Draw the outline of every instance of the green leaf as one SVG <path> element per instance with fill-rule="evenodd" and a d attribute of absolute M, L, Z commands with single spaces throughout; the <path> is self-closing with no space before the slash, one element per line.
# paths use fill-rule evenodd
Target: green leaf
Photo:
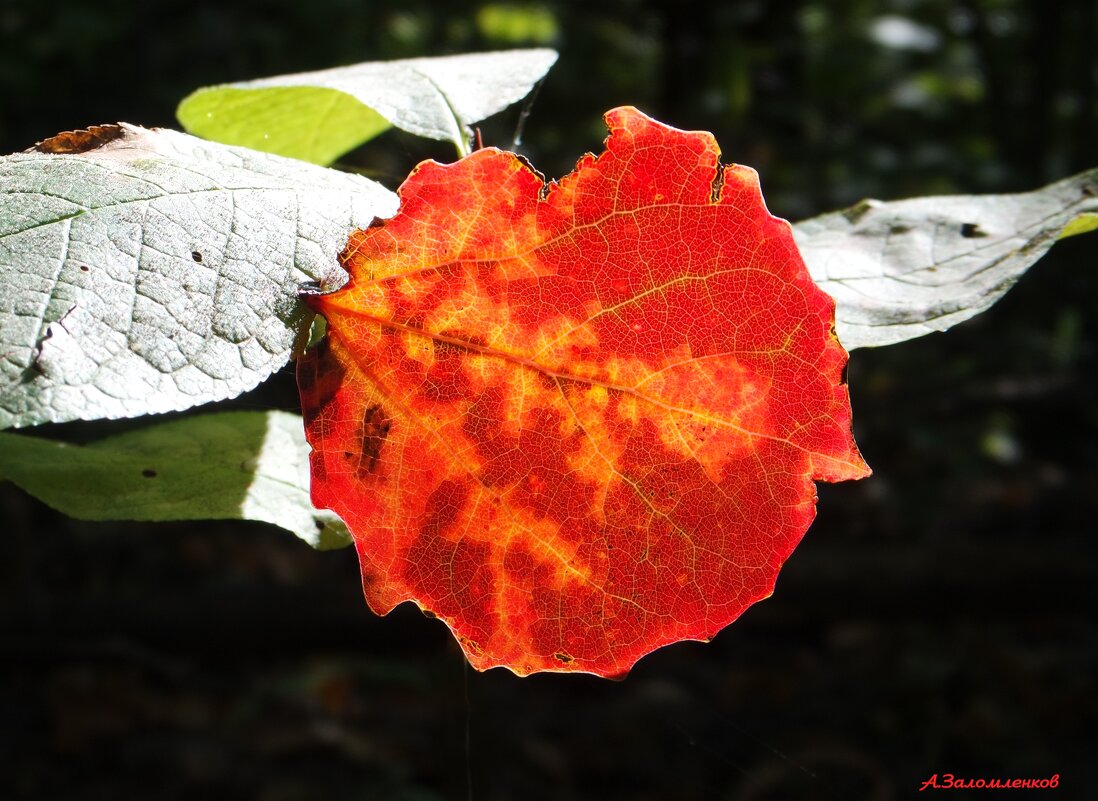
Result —
<path fill-rule="evenodd" d="M 281 86 L 246 88 L 239 84 L 198 90 L 183 101 L 177 111 L 177 117 L 187 131 L 204 138 L 294 158 L 320 165 L 329 165 L 342 155 L 390 128 L 389 121 L 351 96 L 339 90 L 321 87 Z"/>
<path fill-rule="evenodd" d="M 815 281 L 835 299 L 838 337 L 847 349 L 887 345 L 947 329 L 988 309 L 1060 238 L 1098 229 L 1098 168 L 1024 194 L 928 197 L 885 203 L 872 200 L 793 225 L 796 241 Z"/>
<path fill-rule="evenodd" d="M 1073 219 L 1067 223 L 1061 231 L 1058 238 L 1062 239 L 1092 231 L 1098 229 L 1098 213 L 1084 213 L 1078 215 Z"/>
<path fill-rule="evenodd" d="M 237 519 L 264 521 L 291 531 L 317 548 L 340 547 L 350 542 L 345 526 L 334 513 L 313 508 L 309 494 L 308 449 L 300 416 L 279 412 L 227 412 L 195 416 L 156 424 L 82 445 L 13 433 L 0 433 L 0 478 L 7 479 L 59 511 L 78 519 L 163 521 L 170 520 Z"/>
<path fill-rule="evenodd" d="M 297 297 L 298 284 L 313 279 L 333 288 L 346 280 L 336 261 L 350 231 L 396 211 L 396 195 L 367 179 L 253 151 L 215 144 L 172 131 L 148 130 L 123 124 L 60 135 L 40 144 L 35 151 L 0 158 L 0 428 L 79 419 L 116 418 L 179 410 L 242 394 L 283 366 L 309 316 Z"/>
<path fill-rule="evenodd" d="M 392 126 L 429 138 L 453 141 L 462 155 L 469 150 L 469 125 L 497 113 L 527 95 L 557 59 L 557 54 L 547 48 L 370 63 L 203 88 L 186 97 L 177 108 L 177 117 L 188 132 L 207 138 L 325 165 Z"/>

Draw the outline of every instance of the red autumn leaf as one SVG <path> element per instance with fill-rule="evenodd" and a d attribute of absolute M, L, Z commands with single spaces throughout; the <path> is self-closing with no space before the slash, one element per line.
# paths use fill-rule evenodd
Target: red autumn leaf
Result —
<path fill-rule="evenodd" d="M 713 136 L 668 128 L 627 107 L 609 112 L 606 153 L 583 158 L 571 175 L 549 186 L 516 155 L 487 148 L 450 165 L 422 163 L 404 183 L 398 215 L 353 235 L 342 258 L 351 280 L 342 290 L 308 299 L 328 319 L 328 338 L 300 361 L 298 375 L 312 460 L 312 501 L 341 515 L 355 537 L 367 601 L 381 615 L 407 599 L 447 622 L 476 669 L 504 666 L 520 675 L 547 670 L 622 676 L 643 655 L 673 641 L 707 639 L 772 591 L 778 571 L 816 514 L 813 479 L 836 481 L 869 474 L 851 437 L 848 394 L 841 377 L 847 357 L 833 334 L 834 302 L 813 284 L 793 242 L 789 225 L 767 213 L 753 169 L 721 165 Z"/>

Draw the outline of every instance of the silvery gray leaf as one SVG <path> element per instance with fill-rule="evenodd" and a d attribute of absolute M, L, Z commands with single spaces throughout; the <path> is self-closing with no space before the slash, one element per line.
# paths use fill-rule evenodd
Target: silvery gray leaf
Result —
<path fill-rule="evenodd" d="M 245 149 L 219 145 L 176 132 L 118 124 L 60 135 L 45 141 L 31 151 L 0 158 L 0 428 L 79 419 L 118 418 L 178 410 L 243 394 L 284 365 L 307 315 L 297 298 L 297 285 L 312 280 L 334 288 L 345 279 L 336 261 L 350 231 L 396 211 L 396 195 L 367 179 Z"/>
<path fill-rule="evenodd" d="M 892 202 L 869 201 L 793 225 L 795 239 L 815 281 L 836 300 L 838 338 L 847 349 L 887 345 L 946 329 L 980 313 L 997 301 L 1062 235 L 1081 233 L 1098 226 L 1098 173 L 1095 169 L 1024 194 L 928 197 Z"/>

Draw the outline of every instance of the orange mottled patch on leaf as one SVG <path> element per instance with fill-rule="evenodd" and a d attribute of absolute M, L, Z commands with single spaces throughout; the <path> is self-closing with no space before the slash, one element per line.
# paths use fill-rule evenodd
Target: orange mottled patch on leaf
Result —
<path fill-rule="evenodd" d="M 330 324 L 327 339 L 299 362 L 298 374 L 312 459 L 314 504 L 338 512 L 355 536 L 368 603 L 380 614 L 409 599 L 448 623 L 475 668 L 504 666 L 519 674 L 548 670 L 622 676 L 642 656 L 671 641 L 709 638 L 773 589 L 778 571 L 815 516 L 814 480 L 856 479 L 869 473 L 851 438 L 849 400 L 841 375 L 847 357 L 833 334 L 834 303 L 810 280 L 787 224 L 766 212 L 754 170 L 718 164 L 719 150 L 710 134 L 677 131 L 624 107 L 608 113 L 606 153 L 582 159 L 572 174 L 549 186 L 516 155 L 487 148 L 450 165 L 422 163 L 402 187 L 399 214 L 353 235 L 342 258 L 351 280 L 339 291 L 306 299 Z"/>

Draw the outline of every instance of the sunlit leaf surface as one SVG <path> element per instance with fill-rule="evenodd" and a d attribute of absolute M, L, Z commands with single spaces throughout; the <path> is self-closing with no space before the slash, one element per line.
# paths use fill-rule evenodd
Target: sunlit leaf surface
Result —
<path fill-rule="evenodd" d="M 356 540 L 367 600 L 379 614 L 409 599 L 448 623 L 474 667 L 504 666 L 521 675 L 546 669 L 621 676 L 642 656 L 669 642 L 709 638 L 772 590 L 777 572 L 815 517 L 814 481 L 859 478 L 868 472 L 851 438 L 849 398 L 841 377 L 847 356 L 833 335 L 833 303 L 810 279 L 785 223 L 766 212 L 754 170 L 718 164 L 719 151 L 711 135 L 673 130 L 625 107 L 606 115 L 611 134 L 602 156 L 583 158 L 569 177 L 549 186 L 515 154 L 485 149 L 452 165 L 422 164 L 402 187 L 399 214 L 354 235 L 342 257 L 351 281 L 341 291 L 309 298 L 329 322 L 329 337 L 299 363 L 298 374 L 312 455 L 313 502 L 342 516 Z"/>

